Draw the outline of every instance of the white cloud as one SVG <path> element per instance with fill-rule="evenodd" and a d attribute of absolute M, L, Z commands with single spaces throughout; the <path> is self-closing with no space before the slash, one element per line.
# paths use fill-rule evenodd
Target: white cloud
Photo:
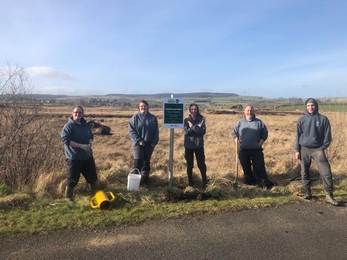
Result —
<path fill-rule="evenodd" d="M 53 78 L 67 80 L 73 80 L 74 78 L 70 75 L 67 73 L 59 71 L 49 67 L 45 67 L 41 66 L 43 67 L 31 67 L 26 69 L 27 73 L 32 77 L 36 77 Z"/>

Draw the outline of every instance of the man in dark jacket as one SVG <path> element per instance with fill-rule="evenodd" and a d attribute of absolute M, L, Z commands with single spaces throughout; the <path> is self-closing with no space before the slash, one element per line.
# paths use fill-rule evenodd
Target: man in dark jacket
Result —
<path fill-rule="evenodd" d="M 311 183 L 309 171 L 311 164 L 311 158 L 313 158 L 317 166 L 323 182 L 323 186 L 326 193 L 326 201 L 333 205 L 338 206 L 339 202 L 334 199 L 333 194 L 333 186 L 332 175 L 329 163 L 324 150 L 330 145 L 332 139 L 331 135 L 330 122 L 326 116 L 319 114 L 318 109 L 318 104 L 316 100 L 312 98 L 308 98 L 305 103 L 305 115 L 299 118 L 297 122 L 296 138 L 295 143 L 295 153 L 296 159 L 301 159 L 301 170 L 302 184 L 305 191 L 305 199 L 309 200 L 312 198 L 311 187 Z"/>
<path fill-rule="evenodd" d="M 205 118 L 200 114 L 199 109 L 197 104 L 190 104 L 189 109 L 190 114 L 188 118 L 185 118 L 184 123 L 184 136 L 185 158 L 187 162 L 187 171 L 189 186 L 194 186 L 193 176 L 194 158 L 194 154 L 195 154 L 197 162 L 202 178 L 202 185 L 204 189 L 207 185 L 206 166 L 205 161 L 204 146 L 204 142 L 203 137 L 206 132 Z"/>

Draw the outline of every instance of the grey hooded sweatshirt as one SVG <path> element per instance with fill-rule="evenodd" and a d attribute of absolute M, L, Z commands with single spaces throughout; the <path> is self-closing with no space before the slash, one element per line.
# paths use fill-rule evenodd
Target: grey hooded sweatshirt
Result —
<path fill-rule="evenodd" d="M 327 117 L 323 115 L 319 114 L 318 104 L 316 100 L 312 98 L 310 98 L 305 101 L 304 110 L 305 108 L 305 115 L 299 118 L 297 122 L 295 145 L 294 149 L 296 152 L 300 152 L 302 146 L 313 148 L 319 148 L 326 149 L 330 145 L 332 138 L 331 136 L 330 123 Z M 307 111 L 306 104 L 309 103 L 308 100 L 310 103 L 314 103 L 315 107 L 313 114 L 311 114 Z"/>

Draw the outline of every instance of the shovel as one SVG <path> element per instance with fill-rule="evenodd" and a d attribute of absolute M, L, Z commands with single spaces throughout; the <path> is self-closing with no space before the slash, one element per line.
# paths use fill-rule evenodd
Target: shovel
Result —
<path fill-rule="evenodd" d="M 236 172 L 235 179 L 232 185 L 233 190 L 237 190 L 238 188 L 238 139 L 236 136 L 235 145 L 235 156 Z"/>

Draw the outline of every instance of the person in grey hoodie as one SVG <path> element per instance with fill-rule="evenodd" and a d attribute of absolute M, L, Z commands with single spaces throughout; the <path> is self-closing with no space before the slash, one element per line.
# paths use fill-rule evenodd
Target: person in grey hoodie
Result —
<path fill-rule="evenodd" d="M 268 131 L 264 123 L 260 119 L 256 118 L 254 111 L 254 107 L 251 105 L 247 105 L 244 111 L 244 117 L 236 123 L 232 132 L 232 138 L 237 144 L 239 150 L 238 154 L 241 165 L 242 166 L 245 178 L 245 183 L 248 185 L 258 185 L 263 188 L 267 189 L 271 189 L 275 184 L 269 180 L 266 173 L 263 150 L 262 146 L 268 137 Z M 253 165 L 253 171 L 251 170 Z"/>
<path fill-rule="evenodd" d="M 205 162 L 204 143 L 203 137 L 206 132 L 205 118 L 200 114 L 199 108 L 197 104 L 194 103 L 189 105 L 189 117 L 184 119 L 184 137 L 185 157 L 187 164 L 188 186 L 194 186 L 193 176 L 194 160 L 194 154 L 195 154 L 197 162 L 198 167 L 200 171 L 202 178 L 202 187 L 206 188 L 208 182 L 206 173 L 207 169 Z"/>
<path fill-rule="evenodd" d="M 300 160 L 301 168 L 302 185 L 305 191 L 304 199 L 308 200 L 312 199 L 310 174 L 309 170 L 312 157 L 316 164 L 323 182 L 323 187 L 326 193 L 326 201 L 333 205 L 338 206 L 339 202 L 334 199 L 333 194 L 333 186 L 332 175 L 330 165 L 326 156 L 325 151 L 329 146 L 332 139 L 330 123 L 327 117 L 319 113 L 318 104 L 316 100 L 312 98 L 310 98 L 305 101 L 305 115 L 299 118 L 297 122 L 295 145 L 294 149 L 295 151 L 295 157 Z"/>
<path fill-rule="evenodd" d="M 61 138 L 64 145 L 64 149 L 66 158 L 67 172 L 67 178 L 65 190 L 65 199 L 68 201 L 73 201 L 73 193 L 74 187 L 78 184 L 81 173 L 90 185 L 92 196 L 96 191 L 96 186 L 97 176 L 95 163 L 92 152 L 92 148 L 93 134 L 90 127 L 84 118 L 84 110 L 80 105 L 73 108 L 72 115 L 64 126 L 61 133 Z"/>
<path fill-rule="evenodd" d="M 142 175 L 141 180 L 141 184 L 147 185 L 149 184 L 150 164 L 151 157 L 155 147 L 159 141 L 159 130 L 157 118 L 149 112 L 149 105 L 147 101 L 141 100 L 138 105 L 138 111 L 130 120 L 128 124 L 128 130 L 132 143 L 132 148 L 134 160 L 134 168 L 133 173 L 139 173 Z"/>

